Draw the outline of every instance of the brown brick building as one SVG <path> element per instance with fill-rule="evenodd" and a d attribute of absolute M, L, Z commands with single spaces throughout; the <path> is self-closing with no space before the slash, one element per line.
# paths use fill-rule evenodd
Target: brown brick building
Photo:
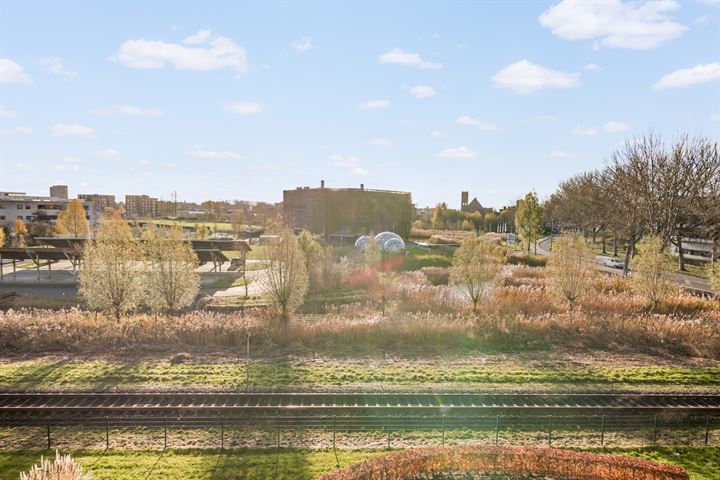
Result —
<path fill-rule="evenodd" d="M 305 228 L 316 234 L 329 235 L 361 235 L 386 231 L 392 231 L 405 238 L 409 237 L 413 213 L 411 193 L 394 191 L 365 189 L 363 184 L 358 188 L 327 189 L 322 180 L 320 188 L 301 187 L 283 192 L 283 211 L 286 224 L 294 228 Z"/>

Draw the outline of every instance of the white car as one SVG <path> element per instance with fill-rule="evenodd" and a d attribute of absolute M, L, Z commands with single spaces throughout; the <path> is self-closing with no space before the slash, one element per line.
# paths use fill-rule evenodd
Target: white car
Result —
<path fill-rule="evenodd" d="M 596 259 L 599 264 L 611 268 L 624 268 L 624 261 L 621 259 L 613 257 L 601 256 L 597 256 Z"/>

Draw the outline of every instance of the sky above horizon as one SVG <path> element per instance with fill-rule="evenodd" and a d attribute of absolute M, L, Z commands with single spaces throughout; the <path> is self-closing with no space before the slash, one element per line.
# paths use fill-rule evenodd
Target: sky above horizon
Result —
<path fill-rule="evenodd" d="M 271 3 L 64 2 L 0 1 L 0 190 L 45 194 L 50 184 L 68 184 L 73 197 L 79 193 L 142 194 L 168 199 L 175 190 L 179 200 L 235 199 L 280 202 L 283 190 L 302 186 L 355 187 L 410 191 L 418 208 L 444 202 L 457 209 L 463 189 L 485 206 L 502 207 L 532 190 L 546 198 L 560 181 L 576 173 L 602 167 L 624 140 L 653 130 L 669 141 L 684 132 L 720 139 L 720 4 L 717 0 L 638 2 L 605 1 L 434 3 Z"/>

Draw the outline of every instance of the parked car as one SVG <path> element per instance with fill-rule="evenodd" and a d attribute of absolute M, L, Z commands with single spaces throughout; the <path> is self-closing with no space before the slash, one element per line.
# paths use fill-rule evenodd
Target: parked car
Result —
<path fill-rule="evenodd" d="M 599 264 L 611 268 L 624 268 L 624 261 L 618 258 L 605 256 L 597 256 L 596 259 Z"/>

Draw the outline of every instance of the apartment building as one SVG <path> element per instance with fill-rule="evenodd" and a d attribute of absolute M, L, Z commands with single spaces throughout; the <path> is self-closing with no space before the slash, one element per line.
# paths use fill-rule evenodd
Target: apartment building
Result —
<path fill-rule="evenodd" d="M 55 222 L 59 213 L 66 208 L 68 204 L 71 200 L 50 196 L 38 196 L 28 195 L 23 192 L 0 192 L 0 226 L 7 227 L 11 227 L 19 218 L 25 222 L 38 221 L 43 221 L 51 224 Z M 83 200 L 83 206 L 86 212 L 86 217 L 91 225 L 95 223 L 97 218 L 92 202 Z"/>
<path fill-rule="evenodd" d="M 80 199 L 88 202 L 92 202 L 95 211 L 98 215 L 106 211 L 111 210 L 117 207 L 116 199 L 114 195 L 96 194 L 79 194 L 78 197 Z"/>

